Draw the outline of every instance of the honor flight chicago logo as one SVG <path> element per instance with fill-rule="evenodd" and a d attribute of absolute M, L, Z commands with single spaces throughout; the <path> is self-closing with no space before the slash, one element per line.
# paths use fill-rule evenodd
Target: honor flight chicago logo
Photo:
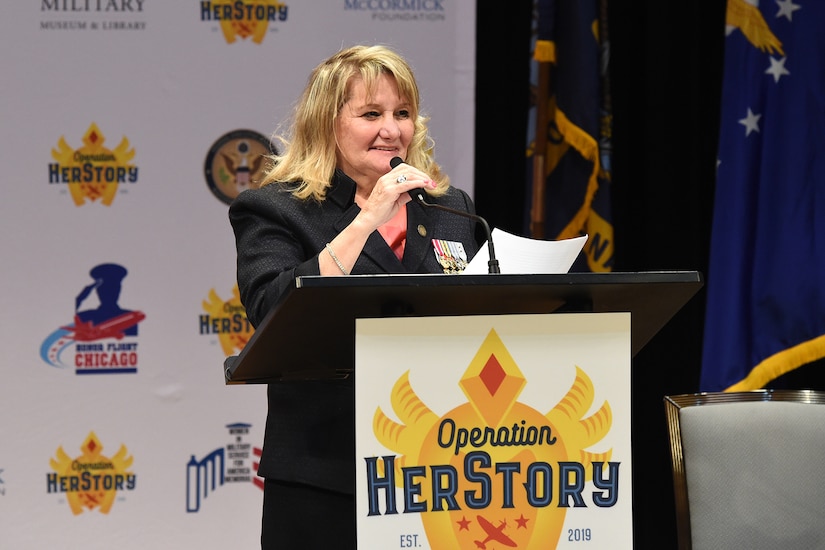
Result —
<path fill-rule="evenodd" d="M 210 147 L 205 161 L 204 170 L 205 178 L 210 190 L 215 197 L 226 204 L 230 204 L 241 191 L 249 188 L 261 179 L 266 163 L 266 156 L 272 154 L 275 150 L 268 139 L 261 134 L 252 130 L 240 129 L 223 135 Z"/>
<path fill-rule="evenodd" d="M 260 44 L 268 31 L 276 31 L 277 27 L 269 28 L 270 24 L 287 22 L 289 11 L 287 3 L 274 0 L 213 0 L 198 2 L 200 17 L 202 21 L 218 24 L 226 42 L 231 45 L 239 38 L 244 41 L 250 38 L 255 44 Z"/>
<path fill-rule="evenodd" d="M 62 446 L 58 447 L 54 457 L 50 459 L 50 465 L 53 471 L 46 474 L 46 485 L 48 494 L 64 494 L 73 514 L 78 515 L 85 511 L 92 511 L 96 509 L 103 514 L 108 514 L 117 496 L 134 490 L 136 486 L 136 475 L 130 470 L 134 459 L 129 454 L 125 446 L 121 445 L 117 452 L 110 457 L 103 454 L 104 447 L 92 430 L 80 448 L 81 454 L 73 457 L 66 453 Z"/>
<path fill-rule="evenodd" d="M 238 286 L 234 285 L 231 297 L 224 301 L 213 288 L 209 291 L 208 299 L 202 302 L 204 313 L 199 316 L 199 330 L 201 335 L 216 335 L 225 356 L 236 355 L 244 348 L 254 332 L 252 325 L 247 319 L 245 309 L 241 303 Z"/>
<path fill-rule="evenodd" d="M 253 485 L 263 490 L 263 481 L 256 476 L 261 449 L 246 441 L 252 424 L 234 423 L 226 426 L 228 433 L 228 440 L 225 445 L 217 448 L 200 458 L 193 454 L 186 466 L 186 512 L 195 513 L 200 510 L 202 502 L 220 487 L 232 483 Z"/>
<path fill-rule="evenodd" d="M 62 135 L 56 148 L 52 149 L 51 154 L 54 162 L 48 165 L 48 180 L 50 185 L 67 186 L 76 206 L 81 206 L 91 201 L 107 206 L 111 205 L 121 185 L 138 183 L 138 167 L 131 162 L 136 153 L 124 136 L 114 150 L 104 146 L 106 138 L 96 124 L 92 123 L 82 138 L 83 145 L 74 150 Z"/>
<path fill-rule="evenodd" d="M 84 287 L 75 298 L 75 311 L 72 323 L 62 326 L 50 334 L 41 345 L 40 355 L 44 362 L 54 367 L 65 368 L 64 354 L 70 351 L 75 352 L 71 361 L 77 374 L 105 374 L 136 373 L 138 361 L 138 324 L 146 317 L 142 311 L 123 309 L 119 303 L 122 283 L 128 271 L 118 264 L 109 263 L 95 266 L 90 272 L 93 282 Z M 96 307 L 83 308 L 84 303 L 91 297 L 98 299 Z"/>

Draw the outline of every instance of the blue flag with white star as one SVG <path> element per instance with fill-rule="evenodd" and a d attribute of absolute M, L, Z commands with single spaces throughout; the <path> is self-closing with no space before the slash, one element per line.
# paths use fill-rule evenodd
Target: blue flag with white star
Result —
<path fill-rule="evenodd" d="M 728 0 L 717 175 L 709 266 L 707 276 L 707 305 L 700 390 L 706 391 L 759 389 L 794 369 L 825 357 L 825 3 L 821 0 L 784 0 L 758 2 L 758 7 L 744 0 Z"/>

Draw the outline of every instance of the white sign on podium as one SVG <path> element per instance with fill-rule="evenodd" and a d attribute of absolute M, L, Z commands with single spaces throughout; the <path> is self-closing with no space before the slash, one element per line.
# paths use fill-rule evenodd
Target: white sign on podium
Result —
<path fill-rule="evenodd" d="M 631 358 L 630 313 L 559 313 L 555 314 L 363 319 L 356 320 L 356 483 L 358 543 L 359 548 L 477 549 L 632 548 L 631 409 Z"/>

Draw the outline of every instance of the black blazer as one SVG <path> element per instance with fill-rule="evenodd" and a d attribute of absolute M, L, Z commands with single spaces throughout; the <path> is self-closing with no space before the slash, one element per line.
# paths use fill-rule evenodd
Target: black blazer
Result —
<path fill-rule="evenodd" d="M 257 326 L 285 292 L 293 287 L 296 276 L 319 275 L 318 257 L 328 243 L 355 218 L 360 209 L 354 202 L 356 183 L 345 174 L 337 172 L 324 201 L 298 200 L 282 186 L 276 184 L 241 192 L 230 207 L 229 217 L 236 236 L 238 284 L 242 301 L 251 324 Z M 309 484 L 347 493 L 354 493 L 354 385 L 352 377 L 342 381 L 285 382 L 268 384 L 268 412 L 264 444 L 258 474 L 264 477 Z M 407 238 L 403 260 L 399 260 L 377 231 L 370 236 L 352 271 L 352 275 L 384 273 L 443 273 L 430 240 L 435 238 L 462 243 L 471 260 L 485 236 L 472 219 L 411 203 L 407 205 Z M 427 201 L 474 214 L 474 205 L 466 192 L 451 187 L 445 196 L 428 197 Z M 324 340 L 339 337 L 352 338 L 351 334 L 318 334 L 318 345 L 324 345 Z"/>

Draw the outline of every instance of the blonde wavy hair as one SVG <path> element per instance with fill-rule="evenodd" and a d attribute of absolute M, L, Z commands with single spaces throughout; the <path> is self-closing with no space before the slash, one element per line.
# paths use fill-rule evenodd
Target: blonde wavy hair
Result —
<path fill-rule="evenodd" d="M 369 94 L 374 93 L 381 75 L 389 75 L 396 81 L 400 96 L 410 102 L 410 116 L 414 123 L 414 131 L 405 162 L 422 170 L 438 183 L 436 189 L 426 191 L 435 196 L 444 194 L 449 186 L 449 177 L 443 173 L 433 157 L 434 142 L 428 133 L 428 118 L 420 113 L 419 91 L 411 68 L 401 55 L 382 45 L 367 46 L 359 45 L 341 50 L 317 66 L 313 71 L 294 111 L 286 136 L 274 136 L 282 145 L 282 153 L 268 156 L 269 165 L 259 187 L 274 183 L 292 184 L 292 194 L 301 199 L 324 200 L 336 167 L 335 121 L 350 95 L 350 84 L 354 78 L 361 77 Z"/>

